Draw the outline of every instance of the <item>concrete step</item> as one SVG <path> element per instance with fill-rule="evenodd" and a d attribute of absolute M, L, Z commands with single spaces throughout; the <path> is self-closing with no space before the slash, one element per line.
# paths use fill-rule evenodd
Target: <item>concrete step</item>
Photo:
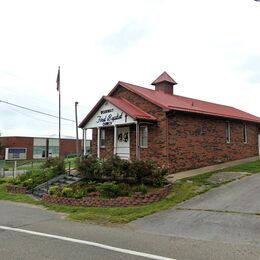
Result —
<path fill-rule="evenodd" d="M 41 197 L 45 194 L 47 194 L 45 192 L 35 191 L 33 193 L 34 196 Z"/>
<path fill-rule="evenodd" d="M 38 197 L 42 197 L 43 195 L 48 193 L 47 187 L 49 189 L 50 186 L 54 186 L 54 185 L 62 187 L 66 185 L 70 185 L 75 183 L 76 182 L 80 181 L 82 179 L 79 175 L 73 174 L 69 174 L 71 175 L 66 175 L 52 183 L 52 180 L 48 180 L 50 181 L 48 182 L 52 184 L 47 186 L 47 183 L 44 187 L 44 185 L 35 188 L 33 192 L 33 195 Z"/>
<path fill-rule="evenodd" d="M 66 182 L 66 185 L 70 185 L 74 183 L 75 181 L 66 180 L 65 184 Z"/>

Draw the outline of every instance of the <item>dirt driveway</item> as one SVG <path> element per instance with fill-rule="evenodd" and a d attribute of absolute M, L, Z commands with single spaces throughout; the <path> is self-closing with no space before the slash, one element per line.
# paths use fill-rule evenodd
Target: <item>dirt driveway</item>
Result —
<path fill-rule="evenodd" d="M 155 214 L 135 221 L 130 224 L 132 226 L 146 232 L 167 235 L 167 236 L 188 238 L 211 241 L 227 242 L 237 244 L 248 244 L 256 246 L 260 246 L 260 174 L 256 174 L 251 176 L 245 177 L 203 194 L 181 204 L 176 208 Z"/>

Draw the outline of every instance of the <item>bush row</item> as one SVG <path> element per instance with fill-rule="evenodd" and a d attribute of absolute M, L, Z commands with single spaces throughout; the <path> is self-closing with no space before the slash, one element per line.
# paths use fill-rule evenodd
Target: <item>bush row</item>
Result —
<path fill-rule="evenodd" d="M 78 198 L 76 199 L 80 198 L 93 195 L 99 195 L 102 197 L 106 198 L 127 197 L 132 195 L 137 192 L 142 194 L 146 194 L 148 190 L 148 188 L 143 184 L 136 186 L 130 186 L 129 184 L 112 182 L 98 183 L 97 183 L 90 181 L 85 187 L 81 187 L 79 184 L 68 187 L 68 186 L 63 187 L 55 185 L 50 187 L 49 190 L 49 194 L 52 195 L 59 197 Z"/>
<path fill-rule="evenodd" d="M 148 184 L 155 186 L 163 186 L 166 182 L 165 176 L 167 175 L 167 169 L 161 168 L 153 161 L 145 160 L 135 160 L 133 161 L 123 160 L 116 156 L 111 158 L 104 161 L 99 160 L 97 157 L 90 155 L 85 157 L 77 159 L 77 167 L 82 176 L 86 177 L 87 180 L 91 180 L 93 181 L 107 178 L 113 181 L 131 182 L 139 184 L 143 183 Z"/>

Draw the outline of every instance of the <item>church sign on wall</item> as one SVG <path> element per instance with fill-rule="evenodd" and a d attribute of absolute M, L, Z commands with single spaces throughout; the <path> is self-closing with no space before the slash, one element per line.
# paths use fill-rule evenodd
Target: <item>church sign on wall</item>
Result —
<path fill-rule="evenodd" d="M 134 122 L 134 119 L 124 112 L 110 103 L 109 102 L 105 102 L 95 114 L 89 121 L 86 126 L 86 128 L 92 128 L 106 126 L 121 125 L 130 123 Z"/>

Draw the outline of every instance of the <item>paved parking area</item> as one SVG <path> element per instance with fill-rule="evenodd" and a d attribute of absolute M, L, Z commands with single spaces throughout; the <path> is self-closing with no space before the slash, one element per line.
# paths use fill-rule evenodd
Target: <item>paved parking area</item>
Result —
<path fill-rule="evenodd" d="M 256 174 L 233 182 L 203 194 L 183 203 L 176 208 L 162 212 L 134 221 L 130 225 L 145 232 L 177 237 L 189 238 L 210 241 L 226 242 L 236 244 L 248 244 L 260 247 L 260 174 Z"/>
<path fill-rule="evenodd" d="M 250 176 L 230 183 L 217 189 L 214 189 L 209 192 L 196 197 L 188 201 L 183 203 L 179 208 L 188 209 L 197 209 L 210 210 L 229 211 L 234 212 L 249 213 L 260 214 L 260 174 L 257 174 Z"/>

